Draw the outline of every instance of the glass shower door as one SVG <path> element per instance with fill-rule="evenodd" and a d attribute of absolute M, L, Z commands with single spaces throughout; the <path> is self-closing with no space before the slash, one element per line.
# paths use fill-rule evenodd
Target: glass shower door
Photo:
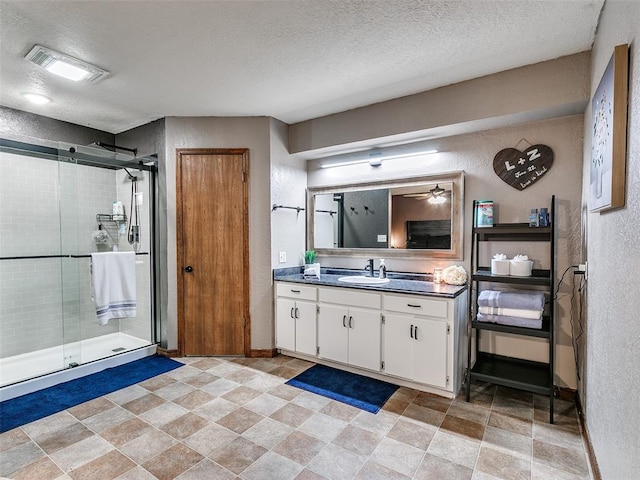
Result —
<path fill-rule="evenodd" d="M 69 155 L 69 146 L 63 146 L 65 161 L 60 161 L 61 177 L 60 192 L 61 206 L 60 225 L 63 248 L 70 256 L 64 259 L 63 273 L 64 346 L 66 367 L 88 363 L 152 344 L 151 284 L 150 225 L 149 205 L 151 173 L 139 167 L 139 159 L 92 147 L 75 146 L 76 153 Z M 135 252 L 135 278 L 137 307 L 135 317 L 113 318 L 105 322 L 98 322 L 91 269 L 91 253 Z M 132 226 L 136 226 L 141 241 L 132 245 L 129 241 Z"/>
<path fill-rule="evenodd" d="M 61 275 L 63 258 L 60 238 L 59 183 L 58 163 L 55 157 L 38 156 L 16 148 L 5 148 L 4 143 L 0 153 L 0 278 L 0 350 L 0 375 L 1 387 L 62 369 L 64 365 L 62 342 L 63 318 Z"/>

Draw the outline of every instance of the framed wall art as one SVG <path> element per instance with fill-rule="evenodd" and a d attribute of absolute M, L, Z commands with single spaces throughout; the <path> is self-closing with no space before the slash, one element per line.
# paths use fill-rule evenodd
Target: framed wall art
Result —
<path fill-rule="evenodd" d="M 615 46 L 613 55 L 610 60 L 592 100 L 592 128 L 589 208 L 591 212 L 604 212 L 623 207 L 625 203 L 626 177 L 627 104 L 628 98 L 628 44 Z"/>

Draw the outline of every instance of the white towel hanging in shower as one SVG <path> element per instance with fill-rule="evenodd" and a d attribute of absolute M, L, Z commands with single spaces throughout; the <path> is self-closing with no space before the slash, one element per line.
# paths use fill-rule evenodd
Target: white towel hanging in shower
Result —
<path fill-rule="evenodd" d="M 106 325 L 110 319 L 136 317 L 136 291 L 135 252 L 101 252 L 92 254 L 92 279 L 94 298 L 96 308 L 97 320 L 100 325 Z"/>

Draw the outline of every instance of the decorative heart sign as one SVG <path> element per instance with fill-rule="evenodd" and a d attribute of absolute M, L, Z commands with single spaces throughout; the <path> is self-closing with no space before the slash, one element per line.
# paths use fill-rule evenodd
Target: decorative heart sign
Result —
<path fill-rule="evenodd" d="M 494 156 L 493 167 L 495 172 L 504 182 L 521 191 L 530 186 L 544 176 L 552 166 L 554 155 L 552 150 L 549 146 L 538 144 L 530 147 L 523 152 L 514 148 L 507 148 L 500 151 Z"/>

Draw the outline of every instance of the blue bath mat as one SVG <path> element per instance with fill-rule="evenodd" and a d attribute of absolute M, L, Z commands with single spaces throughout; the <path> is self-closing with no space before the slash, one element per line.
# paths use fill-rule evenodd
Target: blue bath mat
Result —
<path fill-rule="evenodd" d="M 99 397 L 105 395 L 183 366 L 183 364 L 165 357 L 154 355 L 66 382 L 15 398 L 0 402 L 0 433 L 4 432 Z"/>
<path fill-rule="evenodd" d="M 315 365 L 285 383 L 289 385 L 303 389 L 361 409 L 376 414 L 393 393 L 397 390 L 398 386 L 379 380 L 344 371 L 321 365 Z"/>

